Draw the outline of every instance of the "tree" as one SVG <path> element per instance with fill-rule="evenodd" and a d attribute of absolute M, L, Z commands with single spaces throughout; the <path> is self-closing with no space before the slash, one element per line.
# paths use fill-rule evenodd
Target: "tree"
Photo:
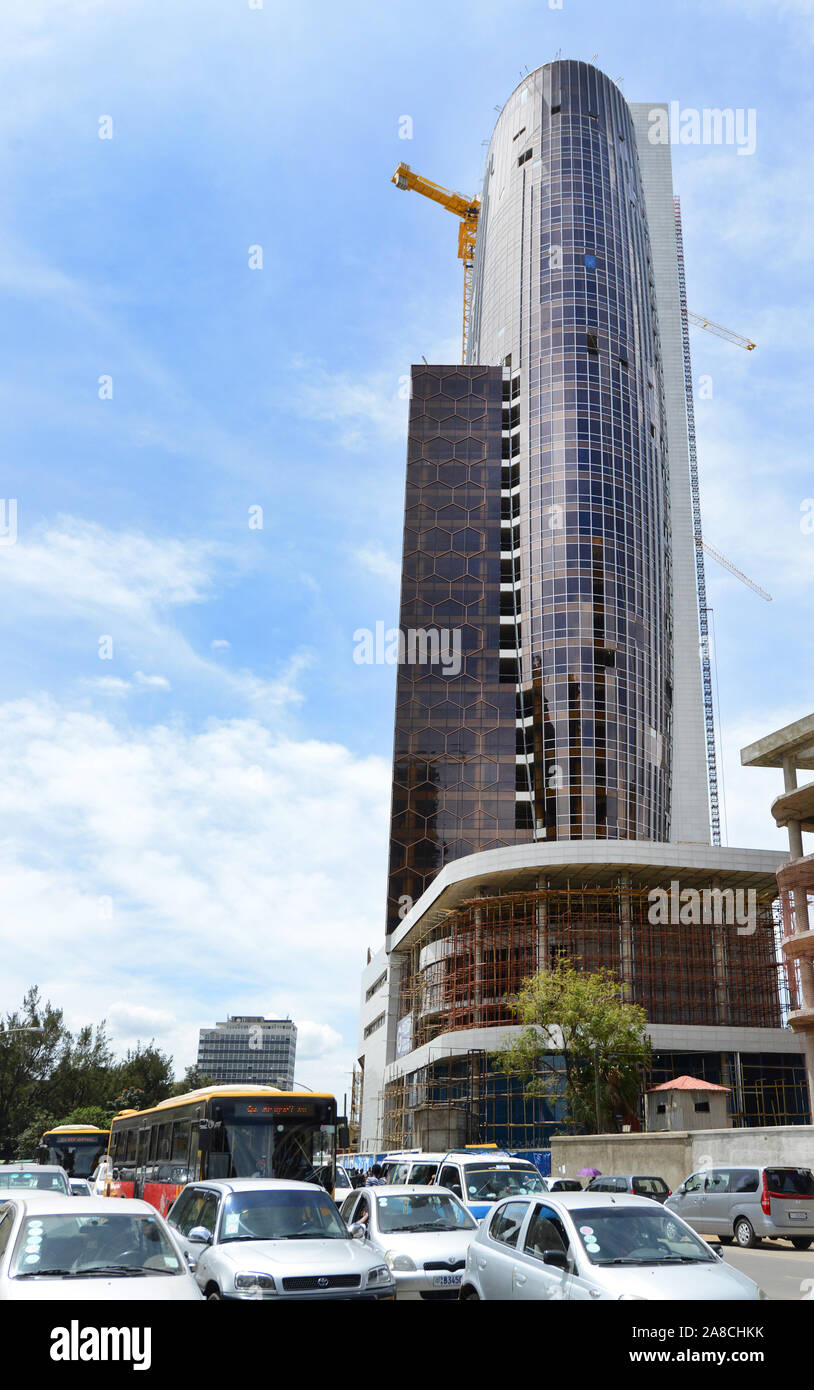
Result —
<path fill-rule="evenodd" d="M 196 1065 L 192 1065 L 187 1068 L 183 1079 L 174 1083 L 169 1092 L 170 1096 L 176 1096 L 184 1094 L 190 1091 L 220 1084 L 212 1077 Z"/>
<path fill-rule="evenodd" d="M 496 1067 L 507 1075 L 522 1078 L 526 1094 L 553 1100 L 564 1099 L 571 1128 L 602 1130 L 605 1120 L 619 1114 L 633 1113 L 640 1086 L 641 1070 L 650 1063 L 651 1053 L 644 1009 L 625 1000 L 625 987 L 605 968 L 589 973 L 580 970 L 578 962 L 560 958 L 553 968 L 526 979 L 516 999 L 508 1002 L 511 1010 L 525 1026 L 520 1036 L 492 1056 Z"/>
<path fill-rule="evenodd" d="M 37 988 L 32 988 L 26 993 L 21 1010 L 6 1015 L 5 1023 L 0 1022 L 0 1157 L 7 1159 L 16 1155 L 18 1138 L 37 1120 L 39 1113 L 52 1111 L 49 1082 L 70 1034 L 64 1024 L 62 1012 L 41 1001 Z M 33 1028 L 40 1030 L 36 1032 L 22 1031 Z"/>
<path fill-rule="evenodd" d="M 114 1095 L 134 1088 L 143 1092 L 142 1105 L 129 1107 L 116 1106 L 120 1108 L 148 1108 L 168 1097 L 173 1080 L 172 1059 L 156 1047 L 153 1039 L 146 1047 L 138 1041 L 135 1049 L 128 1051 L 123 1062 L 114 1068 Z"/>
<path fill-rule="evenodd" d="M 56 1113 L 66 1113 L 77 1108 L 102 1106 L 108 1109 L 113 1082 L 112 1073 L 114 1061 L 103 1020 L 98 1026 L 84 1025 L 74 1037 L 66 1028 L 61 1041 L 57 1062 L 45 1089 L 49 1105 Z"/>
<path fill-rule="evenodd" d="M 91 1125 L 101 1129 L 109 1128 L 112 1115 L 116 1113 L 111 1104 L 104 1106 L 78 1106 L 67 1115 L 57 1121 L 57 1125 Z"/>
<path fill-rule="evenodd" d="M 53 1114 L 43 1110 L 34 1110 L 31 1114 L 28 1124 L 16 1137 L 14 1158 L 33 1160 L 36 1156 L 36 1151 L 41 1143 L 43 1134 L 57 1123 Z"/>

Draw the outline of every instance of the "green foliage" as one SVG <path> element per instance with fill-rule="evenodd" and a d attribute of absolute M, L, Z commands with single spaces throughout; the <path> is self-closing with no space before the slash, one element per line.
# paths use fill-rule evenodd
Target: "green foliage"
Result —
<path fill-rule="evenodd" d="M 59 1126 L 71 1124 L 84 1125 L 92 1125 L 102 1129 L 109 1128 L 111 1118 L 115 1112 L 111 1106 L 91 1105 L 77 1107 L 68 1114 L 57 1120 Z"/>
<path fill-rule="evenodd" d="M 526 1093 L 553 1101 L 564 1099 L 571 1128 L 602 1132 L 618 1114 L 629 1115 L 634 1112 L 642 1069 L 649 1064 L 651 1053 L 646 1031 L 646 1013 L 640 1006 L 627 1003 L 624 986 L 605 968 L 588 974 L 578 968 L 578 963 L 561 958 L 550 971 L 541 971 L 526 981 L 510 1008 L 524 1026 L 520 1036 L 492 1056 L 496 1067 L 508 1075 L 522 1078 Z"/>
<path fill-rule="evenodd" d="M 116 1096 L 113 1102 L 114 1115 L 120 1111 L 127 1110 L 140 1110 L 145 1108 L 145 1094 L 142 1089 L 135 1087 L 129 1087 Z"/>
<path fill-rule="evenodd" d="M 130 1107 L 121 1106 L 117 1108 L 148 1108 L 167 1098 L 173 1082 L 172 1059 L 155 1046 L 154 1039 L 145 1047 L 138 1041 L 135 1050 L 127 1052 L 124 1062 L 115 1069 L 118 1093 L 136 1089 L 143 1093 L 141 1104 Z"/>
<path fill-rule="evenodd" d="M 60 1123 L 85 1123 L 107 1128 L 114 1113 L 123 1108 L 143 1109 L 167 1097 L 173 1086 L 172 1059 L 155 1046 L 154 1040 L 145 1046 L 140 1043 L 119 1062 L 112 1053 L 104 1022 L 84 1026 L 74 1035 L 66 1026 L 62 1011 L 41 1000 L 38 989 L 32 988 L 25 996 L 22 1007 L 0 1021 L 0 1160 L 33 1157 L 44 1130 Z M 190 1089 L 185 1079 L 181 1089 Z M 38 1032 L 20 1031 L 33 1028 Z"/>
<path fill-rule="evenodd" d="M 187 1092 L 219 1084 L 216 1080 L 195 1064 L 187 1068 L 183 1079 L 175 1083 L 170 1089 L 169 1096 L 178 1096 Z"/>
<path fill-rule="evenodd" d="M 36 1151 L 41 1142 L 43 1133 L 58 1123 L 52 1114 L 42 1110 L 37 1110 L 32 1113 L 30 1121 L 17 1137 L 13 1157 L 17 1159 L 35 1159 Z"/>

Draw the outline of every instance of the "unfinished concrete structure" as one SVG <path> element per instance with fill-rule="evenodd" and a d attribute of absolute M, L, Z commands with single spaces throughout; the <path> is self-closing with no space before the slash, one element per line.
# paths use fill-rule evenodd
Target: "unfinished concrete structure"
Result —
<path fill-rule="evenodd" d="M 797 771 L 814 769 L 814 713 L 763 738 L 741 750 L 741 760 L 744 766 L 783 768 L 785 792 L 774 800 L 771 811 L 777 824 L 788 830 L 790 859 L 777 873 L 784 932 L 780 945 L 786 961 L 790 1002 L 789 1022 L 804 1044 L 810 1105 L 814 1115 L 814 933 L 812 929 L 814 900 L 814 854 L 804 855 L 802 833 L 814 833 L 814 781 L 798 786 Z"/>

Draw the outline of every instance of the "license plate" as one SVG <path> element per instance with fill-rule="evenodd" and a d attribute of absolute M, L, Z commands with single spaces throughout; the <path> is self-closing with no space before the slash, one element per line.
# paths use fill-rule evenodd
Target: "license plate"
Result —
<path fill-rule="evenodd" d="M 802 1221 L 804 1222 L 808 1220 L 808 1213 L 805 1211 L 790 1211 L 787 1213 L 789 1221 Z"/>
<path fill-rule="evenodd" d="M 462 1278 L 461 1272 L 447 1275 L 437 1275 L 433 1277 L 433 1288 L 454 1287 L 461 1286 Z"/>

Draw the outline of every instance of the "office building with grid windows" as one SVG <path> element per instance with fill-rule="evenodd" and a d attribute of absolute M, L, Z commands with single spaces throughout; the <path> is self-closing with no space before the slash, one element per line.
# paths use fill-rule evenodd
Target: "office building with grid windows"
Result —
<path fill-rule="evenodd" d="M 296 1026 L 291 1020 L 267 1019 L 262 1016 L 229 1016 L 225 1022 L 217 1022 L 214 1027 L 200 1029 L 197 1066 L 220 1084 L 245 1083 L 274 1086 L 287 1091 L 293 1088 L 297 1034 Z"/>
<path fill-rule="evenodd" d="M 557 61 L 526 76 L 499 114 L 487 155 L 473 270 L 473 294 L 465 365 L 413 367 L 409 414 L 400 629 L 457 634 L 460 668 L 445 671 L 438 661 L 402 662 L 397 679 L 386 943 L 364 970 L 359 1060 L 365 1074 L 360 1134 L 367 1148 L 492 1141 L 517 1147 L 537 1147 L 561 1118 L 540 1101 L 529 1101 L 489 1064 L 489 1055 L 514 1026 L 506 1001 L 526 977 L 567 955 L 588 970 L 608 966 L 647 1012 L 656 1059 L 652 1082 L 667 1080 L 680 1053 L 682 1070 L 733 1088 L 736 1122 L 806 1118 L 799 1045 L 783 1026 L 784 976 L 776 948 L 776 852 L 723 848 L 712 843 L 689 452 L 684 333 L 672 175 L 664 103 L 629 105 L 609 78 L 586 63 Z M 752 894 L 748 930 L 722 908 Z M 658 892 L 672 904 L 670 920 L 652 910 Z M 703 907 L 678 918 L 687 893 Z M 386 967 L 385 986 L 366 998 Z"/>

